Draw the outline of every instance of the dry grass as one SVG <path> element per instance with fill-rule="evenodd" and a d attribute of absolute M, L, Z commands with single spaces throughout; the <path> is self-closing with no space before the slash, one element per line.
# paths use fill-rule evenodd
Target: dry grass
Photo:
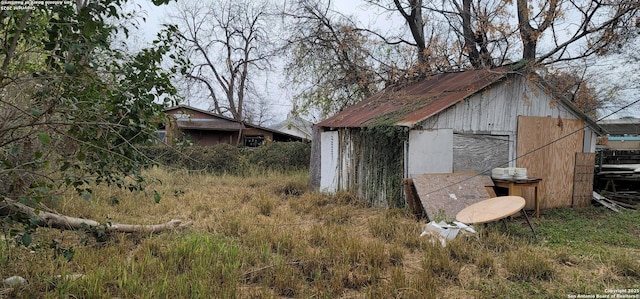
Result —
<path fill-rule="evenodd" d="M 0 245 L 0 278 L 18 274 L 30 280 L 26 288 L 0 289 L 0 297 L 81 298 L 314 298 L 565 298 L 572 294 L 604 294 L 605 289 L 630 289 L 638 287 L 640 251 L 632 239 L 638 237 L 639 228 L 637 211 L 624 216 L 631 224 L 631 238 L 615 237 L 626 242 L 618 246 L 608 244 L 606 232 L 593 232 L 593 240 L 576 242 L 577 237 L 567 237 L 562 225 L 571 211 L 536 219 L 539 238 L 534 240 L 525 224 L 515 220 L 505 229 L 500 225 L 481 227 L 477 236 L 456 238 L 444 248 L 419 235 L 425 222 L 417 222 L 404 210 L 391 210 L 365 207 L 346 192 L 330 196 L 308 190 L 306 173 L 239 177 L 198 174 L 151 169 L 146 173 L 162 182 L 150 184 L 148 194 L 134 194 L 101 186 L 96 189 L 90 202 L 71 194 L 59 202 L 57 208 L 61 213 L 108 222 L 151 224 L 177 219 L 194 221 L 192 228 L 153 235 L 114 235 L 103 243 L 79 233 L 38 229 L 35 253 L 6 241 Z M 618 221 L 615 215 L 598 209 L 597 218 L 607 215 L 609 221 Z M 163 197 L 157 205 L 153 199 L 153 188 Z M 73 251 L 73 259 L 67 262 L 62 253 Z M 80 279 L 63 279 L 70 274 L 83 274 Z M 594 217 L 595 212 L 583 217 Z"/>

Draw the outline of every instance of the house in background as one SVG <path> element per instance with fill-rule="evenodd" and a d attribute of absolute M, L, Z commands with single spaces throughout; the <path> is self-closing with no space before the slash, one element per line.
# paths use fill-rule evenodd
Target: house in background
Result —
<path fill-rule="evenodd" d="M 587 168 L 593 169 L 597 136 L 605 132 L 597 124 L 565 98 L 553 93 L 551 87 L 535 74 L 510 67 L 471 71 L 437 74 L 411 84 L 387 88 L 368 98 L 315 125 L 312 148 L 311 185 L 325 192 L 348 190 L 376 205 L 387 206 L 404 204 L 402 185 L 402 179 L 418 174 L 464 172 L 488 174 L 496 167 L 527 167 L 528 176 L 542 178 L 540 185 L 541 208 L 577 206 L 573 199 L 581 195 L 581 205 L 590 205 L 593 179 L 593 171 L 590 177 L 576 174 L 586 159 Z M 527 208 L 533 208 L 533 196 L 527 195 Z"/>
<path fill-rule="evenodd" d="M 625 201 L 633 199 L 640 201 L 640 118 L 626 117 L 626 118 L 607 120 L 602 120 L 598 122 L 609 134 L 599 138 L 598 148 L 598 153 L 595 184 L 595 188 L 611 199 Z M 614 193 L 607 193 L 613 191 Z"/>
<path fill-rule="evenodd" d="M 213 146 L 217 144 L 224 143 L 235 145 L 241 145 L 249 147 L 256 147 L 268 141 L 284 142 L 295 141 L 302 141 L 303 139 L 294 135 L 240 121 L 200 109 L 184 105 L 180 105 L 164 109 L 168 117 L 164 130 L 159 130 L 159 137 L 168 144 L 172 144 L 177 141 L 188 140 L 197 145 L 206 146 Z"/>
<path fill-rule="evenodd" d="M 599 121 L 598 124 L 604 128 L 609 134 L 601 139 L 604 139 L 601 143 L 605 148 L 613 150 L 640 150 L 640 118 L 626 117 L 628 118 L 614 119 L 608 119 Z"/>
<path fill-rule="evenodd" d="M 283 121 L 270 126 L 269 128 L 292 135 L 297 136 L 305 140 L 311 140 L 313 123 L 298 116 L 289 113 L 286 120 Z"/>

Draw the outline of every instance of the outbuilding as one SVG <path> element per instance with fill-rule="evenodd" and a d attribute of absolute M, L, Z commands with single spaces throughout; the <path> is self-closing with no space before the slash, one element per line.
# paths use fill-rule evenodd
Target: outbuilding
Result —
<path fill-rule="evenodd" d="M 528 176 L 542 178 L 540 185 L 541 207 L 547 208 L 576 205 L 577 196 L 584 196 L 580 201 L 590 203 L 596 139 L 604 131 L 596 123 L 567 99 L 559 95 L 535 73 L 512 67 L 495 68 L 436 74 L 415 82 L 386 88 L 372 96 L 315 125 L 312 148 L 311 185 L 325 192 L 349 191 L 375 205 L 382 206 L 401 206 L 405 204 L 402 185 L 403 179 L 417 174 L 470 172 L 489 175 L 494 167 L 514 167 L 527 168 Z M 584 175 L 581 170 L 589 168 L 591 174 Z M 527 197 L 527 206 L 532 208 L 533 204 Z"/>

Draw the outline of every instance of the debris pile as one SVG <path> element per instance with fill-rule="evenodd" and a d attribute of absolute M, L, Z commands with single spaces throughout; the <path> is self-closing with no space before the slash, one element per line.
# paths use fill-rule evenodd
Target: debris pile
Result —
<path fill-rule="evenodd" d="M 615 209 L 635 209 L 640 202 L 640 151 L 634 150 L 604 150 L 600 152 L 600 163 L 596 166 L 595 183 L 595 188 L 599 196 L 594 196 L 594 202 L 604 205 L 610 208 L 607 204 L 614 205 Z"/>
<path fill-rule="evenodd" d="M 446 241 L 455 239 L 459 232 L 461 231 L 465 233 L 475 234 L 476 232 L 472 227 L 460 222 L 454 221 L 452 225 L 443 221 L 436 223 L 435 221 L 431 221 L 425 225 L 424 231 L 421 233 L 420 237 L 426 236 L 430 237 L 432 242 L 439 241 L 442 247 L 446 247 Z"/>

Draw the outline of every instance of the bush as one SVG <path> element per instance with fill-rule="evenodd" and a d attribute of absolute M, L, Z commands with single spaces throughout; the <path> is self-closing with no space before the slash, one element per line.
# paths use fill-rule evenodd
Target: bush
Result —
<path fill-rule="evenodd" d="M 308 169 L 310 157 L 310 146 L 308 143 L 296 142 L 278 142 L 268 145 L 259 147 L 252 151 L 249 157 L 249 163 L 256 166 L 261 169 L 265 169 L 281 171 Z"/>
<path fill-rule="evenodd" d="M 269 145 L 265 145 L 255 148 L 238 147 L 227 144 L 220 144 L 211 147 L 199 146 L 182 146 L 178 147 L 158 146 L 151 146 L 139 147 L 139 150 L 156 163 L 162 165 L 174 168 L 187 169 L 193 171 L 204 171 L 215 174 L 225 174 L 240 175 L 249 172 L 266 172 L 271 171 L 284 172 L 308 169 L 310 157 L 310 144 L 299 142 L 276 142 Z"/>

